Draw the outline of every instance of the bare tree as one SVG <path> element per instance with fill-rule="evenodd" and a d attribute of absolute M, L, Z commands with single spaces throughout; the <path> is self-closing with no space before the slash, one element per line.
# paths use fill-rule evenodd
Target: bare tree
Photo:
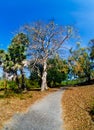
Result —
<path fill-rule="evenodd" d="M 48 88 L 47 85 L 46 76 L 47 78 L 47 61 L 49 57 L 50 57 L 60 49 L 62 48 L 64 43 L 72 36 L 72 27 L 70 26 L 63 27 L 58 25 L 53 22 L 55 21 L 50 21 L 49 23 L 37 22 L 36 22 L 31 25 L 26 25 L 25 28 L 25 32 L 27 33 L 29 40 L 30 44 L 29 45 L 28 52 L 30 57 L 28 58 L 32 61 L 34 61 L 33 64 L 33 68 L 37 63 L 42 64 L 43 68 L 42 76 L 41 77 L 42 81 L 41 86 L 41 91 L 43 91 Z"/>

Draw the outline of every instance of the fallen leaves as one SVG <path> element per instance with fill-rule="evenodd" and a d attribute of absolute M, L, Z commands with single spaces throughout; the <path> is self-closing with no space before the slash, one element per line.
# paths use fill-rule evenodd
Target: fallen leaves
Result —
<path fill-rule="evenodd" d="M 90 115 L 89 114 L 88 109 L 90 109 L 91 103 L 94 102 L 94 85 L 89 86 L 77 87 L 71 87 L 66 90 L 65 91 L 62 99 L 63 109 L 63 117 L 65 124 L 65 129 L 68 130 L 94 130 L 94 122 L 92 120 Z"/>

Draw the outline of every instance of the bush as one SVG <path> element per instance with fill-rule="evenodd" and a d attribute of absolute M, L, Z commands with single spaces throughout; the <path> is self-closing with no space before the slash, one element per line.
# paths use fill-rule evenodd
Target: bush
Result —
<path fill-rule="evenodd" d="M 4 80 L 0 80 L 0 89 L 4 88 Z"/>
<path fill-rule="evenodd" d="M 27 90 L 28 89 L 35 88 L 40 88 L 40 87 L 37 81 L 35 80 L 26 79 L 25 81 L 26 85 Z"/>
<path fill-rule="evenodd" d="M 7 88 L 12 89 L 10 90 L 14 90 L 18 89 L 18 87 L 15 81 L 8 81 L 7 84 Z"/>
<path fill-rule="evenodd" d="M 47 70 L 48 75 L 47 76 L 48 86 L 49 86 L 53 87 L 54 85 L 54 87 L 58 85 L 62 85 L 61 84 L 62 81 L 67 79 L 68 75 L 68 71 L 69 69 L 66 61 L 62 59 L 57 55 L 55 57 L 48 59 L 48 63 L 47 63 L 49 67 L 48 72 Z"/>
<path fill-rule="evenodd" d="M 54 88 L 57 84 L 60 85 L 63 79 L 64 80 L 65 80 L 67 76 L 66 75 L 66 74 L 58 71 L 57 69 L 53 68 L 54 69 L 49 69 L 48 72 L 47 78 L 48 86 L 50 87 L 54 86 Z"/>

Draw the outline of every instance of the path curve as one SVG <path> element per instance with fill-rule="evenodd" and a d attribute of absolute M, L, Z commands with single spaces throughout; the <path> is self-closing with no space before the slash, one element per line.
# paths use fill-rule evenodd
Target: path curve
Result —
<path fill-rule="evenodd" d="M 5 124 L 2 130 L 65 130 L 61 127 L 63 126 L 62 115 L 62 109 L 61 102 L 63 91 L 61 90 L 56 92 L 55 92 L 51 94 L 50 94 L 38 102 L 37 102 L 29 108 L 28 112 L 26 113 L 16 114 L 14 115 L 9 123 Z"/>

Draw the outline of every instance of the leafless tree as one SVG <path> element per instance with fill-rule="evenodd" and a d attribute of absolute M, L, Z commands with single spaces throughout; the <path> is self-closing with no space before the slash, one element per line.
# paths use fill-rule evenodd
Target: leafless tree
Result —
<path fill-rule="evenodd" d="M 50 57 L 60 49 L 62 48 L 64 43 L 72 36 L 72 27 L 70 26 L 64 26 L 66 27 L 60 26 L 54 23 L 54 21 L 50 21 L 49 23 L 45 23 L 41 22 L 37 21 L 39 22 L 36 22 L 31 25 L 26 25 L 25 28 L 25 32 L 27 33 L 29 40 L 30 44 L 29 45 L 28 52 L 30 57 L 28 58 L 32 61 L 35 61 L 33 62 L 33 66 L 34 66 L 39 63 L 40 65 L 41 63 L 43 67 L 43 71 L 41 79 L 42 79 L 41 87 L 41 91 L 43 91 L 48 88 L 47 85 L 46 76 L 47 78 L 47 61 L 49 57 Z"/>

